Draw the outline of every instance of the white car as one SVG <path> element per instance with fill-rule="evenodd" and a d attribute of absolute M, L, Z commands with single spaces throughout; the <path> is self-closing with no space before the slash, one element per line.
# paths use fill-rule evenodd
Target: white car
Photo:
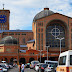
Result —
<path fill-rule="evenodd" d="M 3 72 L 3 68 L 0 64 L 0 72 Z"/>
<path fill-rule="evenodd" d="M 6 63 L 6 61 L 1 61 L 1 63 Z"/>
<path fill-rule="evenodd" d="M 9 69 L 3 68 L 3 72 L 7 72 L 8 70 Z"/>
<path fill-rule="evenodd" d="M 47 64 L 49 65 L 45 68 L 44 72 L 52 72 L 54 68 L 54 65 L 52 64 Z"/>
<path fill-rule="evenodd" d="M 13 66 L 9 64 L 9 67 L 10 69 L 14 67 Z"/>
<path fill-rule="evenodd" d="M 44 63 L 40 63 L 35 66 L 35 71 L 39 71 L 40 64 L 41 65 Z"/>
<path fill-rule="evenodd" d="M 0 63 L 0 66 L 2 66 L 2 70 L 3 72 L 7 72 L 8 70 L 5 65 L 1 65 Z"/>
<path fill-rule="evenodd" d="M 35 67 L 35 65 L 39 63 L 39 61 L 31 61 L 30 67 L 31 69 Z"/>

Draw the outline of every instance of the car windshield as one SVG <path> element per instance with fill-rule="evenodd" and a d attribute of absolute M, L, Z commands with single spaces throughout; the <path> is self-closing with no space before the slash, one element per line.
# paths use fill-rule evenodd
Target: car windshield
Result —
<path fill-rule="evenodd" d="M 49 65 L 46 64 L 43 64 L 42 67 L 45 68 Z"/>
<path fill-rule="evenodd" d="M 0 67 L 2 67 L 1 64 Z"/>
<path fill-rule="evenodd" d="M 50 66 L 49 64 L 49 67 L 53 67 L 55 66 L 51 64 Z"/>
<path fill-rule="evenodd" d="M 66 56 L 63 56 L 59 58 L 59 65 L 66 65 Z"/>
<path fill-rule="evenodd" d="M 40 62 L 35 62 L 32 64 L 38 64 Z"/>

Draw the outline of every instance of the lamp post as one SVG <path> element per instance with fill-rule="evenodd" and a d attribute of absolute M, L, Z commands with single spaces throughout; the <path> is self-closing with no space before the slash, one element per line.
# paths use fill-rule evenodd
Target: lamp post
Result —
<path fill-rule="evenodd" d="M 46 46 L 47 48 L 47 61 L 48 59 L 48 48 L 51 46 Z"/>
<path fill-rule="evenodd" d="M 61 52 L 61 40 L 65 39 L 63 38 L 65 37 L 61 38 L 55 38 L 59 40 L 60 40 L 60 54 Z"/>
<path fill-rule="evenodd" d="M 40 64 L 41 62 L 41 51 L 44 51 L 42 50 L 37 50 L 40 51 Z"/>

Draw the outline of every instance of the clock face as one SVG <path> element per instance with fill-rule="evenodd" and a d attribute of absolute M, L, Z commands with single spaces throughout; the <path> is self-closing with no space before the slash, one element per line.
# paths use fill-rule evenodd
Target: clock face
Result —
<path fill-rule="evenodd" d="M 4 15 L 0 15 L 0 23 L 5 23 L 7 21 L 7 17 Z"/>

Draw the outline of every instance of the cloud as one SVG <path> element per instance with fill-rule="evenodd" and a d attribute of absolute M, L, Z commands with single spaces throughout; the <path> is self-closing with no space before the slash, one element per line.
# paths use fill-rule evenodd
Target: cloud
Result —
<path fill-rule="evenodd" d="M 2 5 L 4 2 L 5 6 L 5 9 L 9 9 L 10 11 L 10 29 L 13 29 L 11 30 L 16 29 L 22 29 L 20 30 L 24 29 L 22 30 L 28 29 L 32 29 L 32 24 L 34 16 L 39 12 L 43 10 L 44 7 L 49 7 L 50 9 L 51 10 L 55 12 L 58 12 L 65 15 L 72 17 L 72 13 L 71 15 L 72 11 L 72 1 L 70 0 L 0 0 L 0 9 L 4 8 L 3 7 Z"/>

